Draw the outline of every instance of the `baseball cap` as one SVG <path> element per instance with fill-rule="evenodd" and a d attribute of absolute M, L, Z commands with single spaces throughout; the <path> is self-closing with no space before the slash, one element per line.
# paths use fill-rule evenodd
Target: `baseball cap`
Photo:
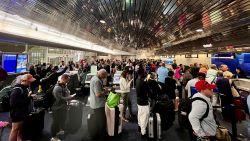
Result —
<path fill-rule="evenodd" d="M 21 76 L 21 80 L 23 80 L 27 81 L 32 82 L 36 80 L 31 74 L 25 74 Z"/>
<path fill-rule="evenodd" d="M 207 81 L 203 80 L 198 81 L 195 85 L 195 88 L 199 91 L 207 89 L 215 89 L 216 87 L 217 86 L 213 84 L 209 84 Z"/>

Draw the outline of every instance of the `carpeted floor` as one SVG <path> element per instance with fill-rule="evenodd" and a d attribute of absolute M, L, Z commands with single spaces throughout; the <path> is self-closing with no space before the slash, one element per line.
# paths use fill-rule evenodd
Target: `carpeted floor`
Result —
<path fill-rule="evenodd" d="M 137 122 L 135 121 L 130 121 L 132 122 L 124 123 L 123 125 L 123 129 L 122 134 L 116 137 L 109 138 L 109 141 L 141 141 L 140 136 L 140 135 L 137 131 Z M 79 131 L 74 134 L 68 134 L 64 137 L 63 141 L 90 141 L 87 125 L 87 116 L 89 112 L 90 114 L 90 108 L 85 104 L 83 111 L 82 127 L 79 130 Z M 177 116 L 174 124 L 168 131 L 164 131 L 163 133 L 162 140 L 165 141 L 189 141 L 189 137 L 187 131 L 178 127 Z M 49 141 L 51 137 L 50 132 L 50 128 L 52 120 L 50 114 L 46 112 L 45 117 L 45 125 L 44 130 L 42 135 L 39 139 L 38 141 Z M 247 133 L 248 121 L 244 121 L 244 122 L 238 124 L 238 133 L 240 133 L 247 137 Z M 132 111 L 135 115 L 137 112 L 136 97 L 135 90 L 132 90 L 131 94 L 132 106 L 133 107 Z M 5 128 L 3 131 L 2 136 L 0 139 L 0 141 L 7 141 L 10 130 L 9 128 Z M 0 121 L 8 121 L 8 113 L 0 113 Z M 230 124 L 225 122 L 220 123 L 228 128 L 230 128 Z M 82 101 L 87 104 L 87 97 Z"/>

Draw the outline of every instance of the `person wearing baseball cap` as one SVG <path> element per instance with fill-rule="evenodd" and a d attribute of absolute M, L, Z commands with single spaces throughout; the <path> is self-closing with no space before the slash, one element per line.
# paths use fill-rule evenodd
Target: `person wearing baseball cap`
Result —
<path fill-rule="evenodd" d="M 193 96 L 192 99 L 196 98 L 204 99 L 202 100 L 196 100 L 192 102 L 192 107 L 191 111 L 189 115 L 189 120 L 191 124 L 193 131 L 193 132 L 197 139 L 198 138 L 210 139 L 211 141 L 215 140 L 215 138 L 217 126 L 214 118 L 212 105 L 211 101 L 211 97 L 213 94 L 213 89 L 217 88 L 215 87 L 217 86 L 213 84 L 209 84 L 207 81 L 203 80 L 199 80 L 195 85 L 196 90 L 197 88 L 198 93 Z M 208 114 L 204 118 L 204 114 L 205 116 L 208 108 Z"/>
<path fill-rule="evenodd" d="M 30 84 L 36 80 L 31 74 L 25 74 L 20 77 L 20 79 L 21 79 L 19 84 L 16 84 L 11 93 L 10 98 L 10 115 L 12 122 L 12 127 L 9 138 L 9 141 L 13 141 L 22 140 L 22 129 L 24 120 L 28 117 L 29 113 L 29 108 L 31 97 L 32 92 L 29 90 Z"/>

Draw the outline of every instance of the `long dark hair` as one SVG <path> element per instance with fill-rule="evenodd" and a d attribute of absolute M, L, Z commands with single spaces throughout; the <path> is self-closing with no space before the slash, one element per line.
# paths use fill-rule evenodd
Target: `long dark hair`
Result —
<path fill-rule="evenodd" d="M 123 71 L 121 74 L 121 77 L 126 78 L 128 72 L 127 71 Z"/>

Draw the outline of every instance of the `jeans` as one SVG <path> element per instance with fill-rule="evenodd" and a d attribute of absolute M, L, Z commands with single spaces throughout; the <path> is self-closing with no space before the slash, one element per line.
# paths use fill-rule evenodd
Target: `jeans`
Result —
<path fill-rule="evenodd" d="M 56 135 L 60 130 L 64 130 L 65 126 L 66 119 L 67 113 L 67 109 L 60 109 L 56 110 L 53 110 L 52 117 L 53 119 L 51 129 L 52 137 L 56 137 Z"/>
<path fill-rule="evenodd" d="M 127 107 L 129 109 L 129 113 L 131 117 L 132 115 L 132 107 L 130 106 L 132 106 L 130 98 L 130 93 L 126 93 L 122 94 L 122 96 L 124 107 L 123 112 L 123 116 L 125 119 Z"/>

